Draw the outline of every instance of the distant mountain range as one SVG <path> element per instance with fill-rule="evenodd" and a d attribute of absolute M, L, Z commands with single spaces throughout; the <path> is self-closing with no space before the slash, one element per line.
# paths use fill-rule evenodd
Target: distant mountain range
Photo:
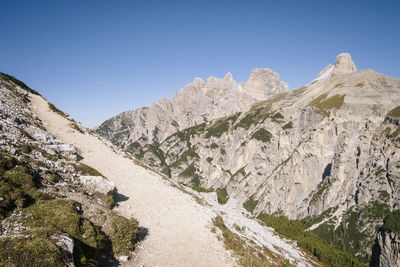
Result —
<path fill-rule="evenodd" d="M 358 71 L 350 55 L 344 53 L 337 56 L 335 63 L 324 68 L 316 78 L 304 87 L 290 91 L 287 85 L 279 79 L 279 75 L 268 69 L 255 69 L 246 83 L 236 83 L 228 73 L 223 80 L 212 77 L 205 83 L 197 78 L 169 100 L 163 99 L 149 107 L 125 112 L 104 122 L 97 130 L 98 134 L 106 138 L 138 159 L 161 171 L 173 179 L 201 191 L 217 191 L 222 203 L 231 197 L 240 200 L 246 209 L 266 221 L 285 218 L 296 220 L 326 242 L 351 253 L 364 263 L 381 264 L 380 266 L 400 266 L 398 225 L 388 223 L 399 219 L 400 191 L 400 80 L 377 73 L 370 69 Z"/>

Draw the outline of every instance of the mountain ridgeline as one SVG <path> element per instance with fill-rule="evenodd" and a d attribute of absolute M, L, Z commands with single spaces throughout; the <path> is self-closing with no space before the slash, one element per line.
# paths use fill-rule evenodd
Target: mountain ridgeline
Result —
<path fill-rule="evenodd" d="M 104 122 L 97 130 L 98 134 L 108 139 L 135 157 L 179 182 L 200 191 L 216 191 L 221 200 L 221 204 L 232 198 L 242 201 L 243 207 L 266 223 L 279 222 L 299 223 L 326 243 L 353 254 L 361 263 L 384 266 L 400 265 L 399 246 L 399 213 L 395 211 L 400 209 L 400 80 L 377 73 L 370 69 L 358 71 L 349 54 L 339 54 L 334 65 L 328 65 L 313 81 L 301 88 L 289 91 L 288 86 L 279 80 L 279 76 L 270 70 L 255 69 L 246 83 L 235 83 L 229 73 L 224 79 L 211 78 L 205 83 L 198 79 L 184 88 L 170 100 L 162 99 L 151 107 L 125 112 Z M 290 232 L 282 230 L 282 234 L 291 237 Z M 309 250 L 317 257 L 318 249 Z"/>

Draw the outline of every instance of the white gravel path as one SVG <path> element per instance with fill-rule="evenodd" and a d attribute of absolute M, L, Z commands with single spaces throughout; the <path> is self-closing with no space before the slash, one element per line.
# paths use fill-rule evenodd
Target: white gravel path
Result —
<path fill-rule="evenodd" d="M 40 96 L 30 95 L 32 101 L 31 106 L 32 110 L 42 121 L 47 130 L 57 138 L 65 142 L 77 146 L 82 152 L 83 162 L 98 170 L 110 180 L 114 182 L 120 194 L 126 195 L 129 199 L 119 203 L 118 212 L 126 216 L 132 216 L 138 220 L 141 226 L 147 228 L 149 232 L 148 237 L 139 246 L 131 262 L 125 266 L 233 266 L 235 262 L 228 252 L 224 249 L 223 245 L 210 230 L 212 226 L 212 219 L 216 213 L 211 209 L 200 205 L 190 196 L 175 188 L 160 176 L 136 165 L 130 160 L 118 154 L 96 137 L 92 135 L 80 133 L 70 127 L 70 121 L 49 110 L 47 101 Z"/>

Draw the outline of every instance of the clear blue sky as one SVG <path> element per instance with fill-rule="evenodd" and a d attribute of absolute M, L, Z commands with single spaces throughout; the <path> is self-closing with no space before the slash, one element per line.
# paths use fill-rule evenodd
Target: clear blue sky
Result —
<path fill-rule="evenodd" d="M 113 1 L 87 0 L 43 1 L 1 0 L 0 71 L 14 75 L 38 91 L 57 106 L 88 126 L 93 127 L 106 119 L 123 111 L 149 105 L 164 96 L 168 98 L 195 77 L 206 78 L 211 75 L 221 77 L 229 71 L 237 81 L 246 81 L 252 68 L 259 67 L 269 67 L 279 73 L 292 89 L 300 87 L 314 78 L 323 67 L 334 62 L 335 56 L 341 52 L 351 52 L 358 69 L 369 68 L 394 77 L 400 77 L 400 1 L 337 1 L 306 0 L 280 1 L 189 1 Z"/>

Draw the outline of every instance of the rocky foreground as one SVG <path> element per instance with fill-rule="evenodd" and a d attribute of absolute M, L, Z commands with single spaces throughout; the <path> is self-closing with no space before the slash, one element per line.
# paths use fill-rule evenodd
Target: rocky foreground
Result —
<path fill-rule="evenodd" d="M 42 122 L 30 109 L 31 100 L 29 95 L 39 95 L 23 83 L 5 74 L 0 74 L 0 199 L 0 266 L 56 266 L 117 265 L 119 260 L 130 256 L 139 235 L 138 221 L 123 217 L 114 211 L 116 191 L 115 185 L 96 170 L 82 163 L 81 151 L 73 145 L 65 143 L 57 139 L 47 131 Z M 50 104 L 46 102 L 48 108 L 65 117 L 73 130 L 88 134 L 87 130 Z"/>

